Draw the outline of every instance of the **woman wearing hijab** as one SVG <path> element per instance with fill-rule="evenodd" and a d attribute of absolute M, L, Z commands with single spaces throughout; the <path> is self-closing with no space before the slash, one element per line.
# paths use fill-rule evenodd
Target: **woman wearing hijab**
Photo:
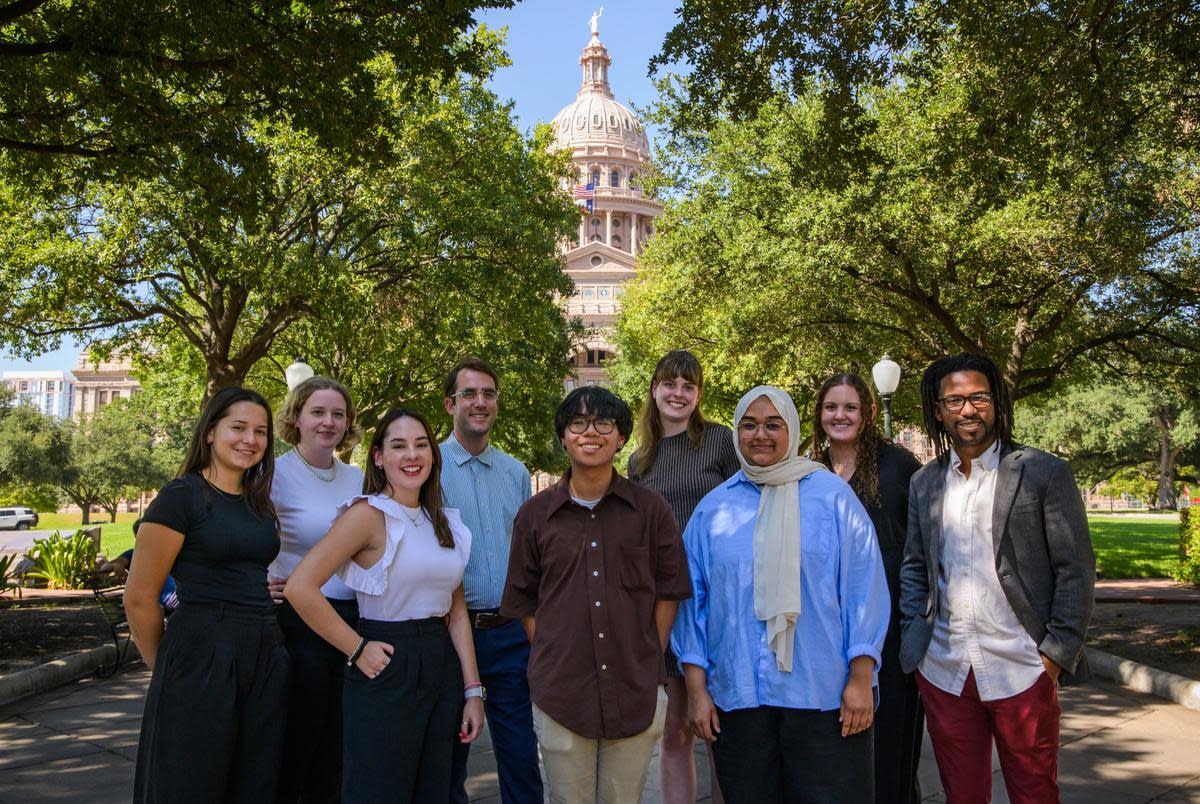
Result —
<path fill-rule="evenodd" d="M 686 676 L 690 720 L 697 735 L 713 744 L 718 780 L 726 802 L 870 802 L 874 799 L 872 726 L 877 672 L 889 617 L 888 589 L 872 523 L 851 487 L 822 465 L 800 456 L 799 416 L 790 396 L 778 388 L 760 385 L 743 396 L 734 414 L 741 470 L 706 496 L 694 512 L 684 535 L 694 597 L 682 603 L 670 640 Z"/>

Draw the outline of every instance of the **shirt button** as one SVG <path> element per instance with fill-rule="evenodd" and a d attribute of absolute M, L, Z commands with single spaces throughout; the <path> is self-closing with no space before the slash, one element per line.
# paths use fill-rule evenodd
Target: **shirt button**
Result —
<path fill-rule="evenodd" d="M 601 667 L 602 670 L 606 670 L 607 669 L 607 665 L 606 664 L 602 664 Z"/>
<path fill-rule="evenodd" d="M 595 601 L 594 605 L 597 607 L 600 607 L 601 605 L 600 601 Z"/>
<path fill-rule="evenodd" d="M 591 547 L 595 548 L 597 545 L 598 544 L 594 541 L 592 542 L 591 543 Z"/>
<path fill-rule="evenodd" d="M 601 631 L 598 635 L 599 638 L 602 639 L 605 637 L 604 633 L 602 632 Z"/>
<path fill-rule="evenodd" d="M 592 575 L 595 577 L 596 576 L 598 576 L 598 571 L 593 571 Z"/>
<path fill-rule="evenodd" d="M 591 519 L 595 519 L 595 515 L 593 512 L 590 516 Z"/>

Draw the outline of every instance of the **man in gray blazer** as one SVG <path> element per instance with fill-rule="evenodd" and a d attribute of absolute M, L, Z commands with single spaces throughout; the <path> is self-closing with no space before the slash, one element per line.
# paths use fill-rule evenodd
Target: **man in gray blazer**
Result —
<path fill-rule="evenodd" d="M 935 361 L 924 373 L 921 389 L 926 427 L 939 455 L 911 478 L 906 549 L 901 571 L 901 664 L 906 673 L 915 670 L 941 778 L 949 803 L 990 801 L 992 743 L 996 743 L 1011 802 L 1057 802 L 1058 701 L 1055 685 L 1087 677 L 1083 645 L 1093 606 L 1095 562 L 1084 509 L 1070 466 L 1059 458 L 1012 441 L 1012 399 L 992 360 L 982 355 L 963 354 Z"/>

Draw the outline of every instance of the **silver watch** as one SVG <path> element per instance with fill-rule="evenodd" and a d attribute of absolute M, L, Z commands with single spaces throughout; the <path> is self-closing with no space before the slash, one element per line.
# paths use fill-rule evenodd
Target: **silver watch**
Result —
<path fill-rule="evenodd" d="M 479 698 L 486 701 L 486 689 L 481 684 L 480 686 L 472 687 L 464 691 L 464 699 Z"/>

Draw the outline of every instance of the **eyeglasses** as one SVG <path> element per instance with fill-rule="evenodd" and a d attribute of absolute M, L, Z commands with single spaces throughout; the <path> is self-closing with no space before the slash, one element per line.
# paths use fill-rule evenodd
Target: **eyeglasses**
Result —
<path fill-rule="evenodd" d="M 947 411 L 952 412 L 957 412 L 963 409 L 966 402 L 970 401 L 973 407 L 978 410 L 990 407 L 993 403 L 993 395 L 989 392 L 977 392 L 967 396 L 955 395 L 944 397 L 938 400 Z"/>
<path fill-rule="evenodd" d="M 746 435 L 752 435 L 756 433 L 761 429 L 769 435 L 779 435 L 787 432 L 787 424 L 777 421 L 768 421 L 761 424 L 747 420 L 739 423 L 738 428 L 739 432 Z"/>
<path fill-rule="evenodd" d="M 486 401 L 494 401 L 498 399 L 498 393 L 497 389 L 493 388 L 475 389 L 477 388 L 466 388 L 451 395 L 451 398 L 457 397 L 466 402 L 474 402 L 480 395 Z"/>
<path fill-rule="evenodd" d="M 608 418 L 597 418 L 577 417 L 572 419 L 568 423 L 568 430 L 572 433 L 577 434 L 581 434 L 585 433 L 590 425 L 598 434 L 603 435 L 611 434 L 616 426 L 615 420 Z"/>

